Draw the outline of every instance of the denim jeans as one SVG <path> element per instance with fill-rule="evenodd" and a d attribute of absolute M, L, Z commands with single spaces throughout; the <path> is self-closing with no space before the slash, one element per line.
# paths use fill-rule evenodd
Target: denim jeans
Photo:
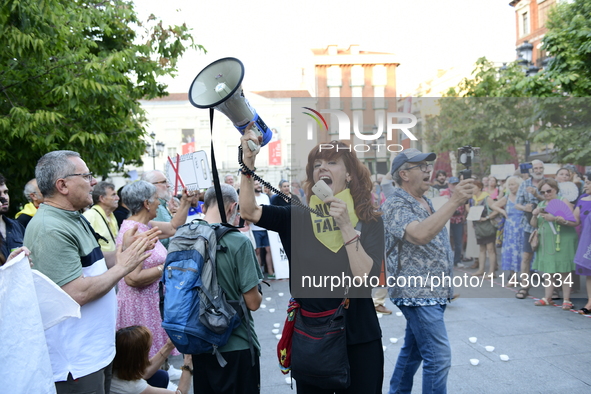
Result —
<path fill-rule="evenodd" d="M 455 224 L 450 222 L 450 232 L 453 239 L 454 261 L 454 266 L 461 262 L 463 246 L 463 233 L 464 223 Z"/>
<path fill-rule="evenodd" d="M 413 377 L 423 361 L 422 393 L 442 394 L 447 392 L 446 386 L 448 373 L 451 366 L 451 350 L 444 321 L 445 305 L 435 305 L 433 306 L 421 306 L 417 307 L 399 306 L 407 321 L 404 344 L 401 348 L 391 380 L 389 394 L 411 393 L 413 382 Z"/>

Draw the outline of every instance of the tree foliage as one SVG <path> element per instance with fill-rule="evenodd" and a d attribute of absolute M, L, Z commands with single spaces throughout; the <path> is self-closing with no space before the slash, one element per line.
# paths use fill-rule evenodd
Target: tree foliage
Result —
<path fill-rule="evenodd" d="M 12 188 L 17 190 L 33 177 L 36 162 L 44 154 L 55 149 L 69 149 L 78 151 L 96 176 L 105 176 L 124 160 L 128 164 L 139 164 L 146 145 L 143 140 L 145 115 L 138 100 L 166 96 L 166 85 L 157 81 L 158 76 L 174 74 L 177 60 L 189 48 L 203 48 L 195 44 L 187 26 L 165 26 L 153 16 L 143 23 L 138 20 L 130 0 L 4 0 L 0 12 L 0 98 L 0 132 L 5 148 L 0 151 L 0 165 Z"/>
<path fill-rule="evenodd" d="M 516 114 L 509 106 L 482 102 L 479 109 L 467 108 L 467 103 L 460 101 L 442 104 L 441 118 L 431 121 L 443 123 L 437 127 L 432 125 L 433 132 L 428 136 L 437 148 L 442 149 L 463 140 L 472 143 L 478 141 L 483 150 L 497 149 L 508 144 L 522 145 L 528 139 L 542 145 L 551 145 L 554 149 L 555 161 L 587 165 L 591 164 L 591 118 L 588 110 L 591 96 L 591 2 L 587 0 L 574 0 L 570 2 L 561 2 L 550 12 L 547 24 L 548 32 L 544 35 L 542 48 L 552 57 L 546 68 L 529 77 L 524 68 L 515 62 L 498 69 L 491 61 L 484 58 L 478 60 L 472 76 L 461 81 L 458 86 L 449 90 L 446 97 L 481 98 L 522 98 L 513 104 L 520 110 Z M 442 127 L 458 116 L 460 111 L 468 111 L 464 119 L 467 123 L 462 126 Z M 530 135 L 527 124 L 535 130 Z M 511 120 L 512 124 L 502 120 Z M 490 112 L 483 116 L 485 110 Z"/>

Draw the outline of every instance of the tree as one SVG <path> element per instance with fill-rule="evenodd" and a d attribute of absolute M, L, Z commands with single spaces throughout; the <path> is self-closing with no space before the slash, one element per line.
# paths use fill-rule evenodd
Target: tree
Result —
<path fill-rule="evenodd" d="M 130 0 L 5 0 L 0 12 L 0 45 L 3 49 L 0 53 L 0 133 L 6 149 L 0 150 L 0 167 L 14 190 L 22 187 L 34 174 L 35 163 L 44 154 L 55 149 L 71 149 L 79 152 L 96 176 L 105 176 L 124 160 L 126 164 L 141 164 L 141 158 L 146 146 L 143 140 L 145 115 L 138 100 L 166 96 L 166 86 L 156 81 L 160 75 L 174 74 L 177 60 L 189 48 L 204 48 L 194 44 L 187 25 L 166 27 L 152 15 L 144 24 L 138 20 Z"/>
<path fill-rule="evenodd" d="M 546 26 L 548 30 L 543 39 L 542 49 L 546 51 L 551 58 L 546 68 L 533 76 L 527 76 L 522 68 L 515 61 L 502 69 L 495 68 L 493 63 L 480 58 L 472 77 L 464 79 L 457 87 L 448 91 L 448 96 L 473 97 L 511 97 L 536 98 L 521 101 L 519 105 L 523 110 L 520 123 L 533 125 L 534 130 L 532 134 L 516 134 L 516 140 L 528 139 L 540 144 L 549 145 L 554 148 L 554 159 L 560 162 L 587 165 L 591 162 L 591 117 L 587 110 L 591 101 L 591 21 L 591 3 L 587 0 L 573 0 L 569 2 L 561 2 L 550 12 Z"/>

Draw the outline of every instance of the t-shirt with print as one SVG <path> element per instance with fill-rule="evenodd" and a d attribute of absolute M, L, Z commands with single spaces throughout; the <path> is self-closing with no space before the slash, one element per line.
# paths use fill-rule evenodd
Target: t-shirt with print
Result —
<path fill-rule="evenodd" d="M 290 290 L 303 309 L 313 312 L 321 312 L 337 308 L 343 297 L 345 290 L 341 287 L 336 287 L 330 298 L 325 297 L 297 296 L 298 291 L 301 295 L 304 290 L 296 284 L 305 275 L 309 274 L 317 268 L 327 275 L 351 275 L 346 251 L 344 246 L 336 253 L 331 251 L 316 239 L 312 230 L 312 221 L 309 212 L 295 205 L 285 207 L 273 206 L 263 206 L 262 216 L 257 224 L 266 229 L 278 232 L 283 246 L 289 261 L 290 279 Z M 371 287 L 356 288 L 352 287 L 349 294 L 350 298 L 347 315 L 354 318 L 346 318 L 347 344 L 353 344 L 365 343 L 381 338 L 381 332 L 371 294 Z M 379 275 L 384 252 L 384 231 L 381 216 L 377 221 L 362 222 L 360 242 L 366 252 L 374 260 L 369 276 Z M 325 288 L 317 294 L 326 294 Z"/>

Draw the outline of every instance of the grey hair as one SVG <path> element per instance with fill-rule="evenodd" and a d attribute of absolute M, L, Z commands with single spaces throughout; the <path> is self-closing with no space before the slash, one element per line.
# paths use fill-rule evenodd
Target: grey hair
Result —
<path fill-rule="evenodd" d="M 144 202 L 148 200 L 149 204 L 154 202 L 156 198 L 155 194 L 157 190 L 153 184 L 143 180 L 139 180 L 124 187 L 121 193 L 121 199 L 131 212 L 132 216 L 138 213 L 144 208 Z"/>
<path fill-rule="evenodd" d="M 69 159 L 73 157 L 80 158 L 80 154 L 76 152 L 67 150 L 51 151 L 40 158 L 35 169 L 35 174 L 39 190 L 44 197 L 52 197 L 56 191 L 56 183 L 58 179 L 65 177 L 65 176 L 74 172 L 76 167 Z"/>
<path fill-rule="evenodd" d="M 544 162 L 538 159 L 535 159 L 531 161 L 532 165 L 536 164 L 540 164 L 544 165 Z"/>
<path fill-rule="evenodd" d="M 516 182 L 519 187 L 523 181 L 524 180 L 520 177 L 516 176 L 511 176 L 507 178 L 506 182 L 507 186 L 511 180 L 512 181 Z"/>
<path fill-rule="evenodd" d="M 157 170 L 151 170 L 146 172 L 141 175 L 141 180 L 146 181 L 150 183 L 153 183 L 156 177 L 156 174 L 160 174 L 164 175 L 165 174 L 161 171 Z"/>
<path fill-rule="evenodd" d="M 400 171 L 408 169 L 408 163 L 405 163 L 391 175 L 395 183 L 399 186 L 401 186 L 403 181 L 400 175 Z"/>
<path fill-rule="evenodd" d="M 227 184 L 220 184 L 222 194 L 222 198 L 225 209 L 230 203 L 238 202 L 238 195 L 235 189 L 231 186 Z M 207 210 L 211 205 L 217 205 L 217 200 L 216 196 L 215 187 L 210 187 L 206 192 L 204 196 L 204 206 Z"/>
<path fill-rule="evenodd" d="M 30 197 L 30 194 L 36 194 L 38 191 L 38 187 L 37 189 L 34 185 L 35 178 L 32 179 L 26 183 L 23 193 L 26 198 L 30 203 L 34 200 Z"/>
<path fill-rule="evenodd" d="M 102 196 L 106 196 L 107 192 L 107 189 L 112 188 L 110 189 L 115 190 L 115 185 L 112 183 L 104 181 L 101 181 L 95 185 L 92 194 L 93 203 L 97 205 L 100 201 L 100 197 Z"/>

